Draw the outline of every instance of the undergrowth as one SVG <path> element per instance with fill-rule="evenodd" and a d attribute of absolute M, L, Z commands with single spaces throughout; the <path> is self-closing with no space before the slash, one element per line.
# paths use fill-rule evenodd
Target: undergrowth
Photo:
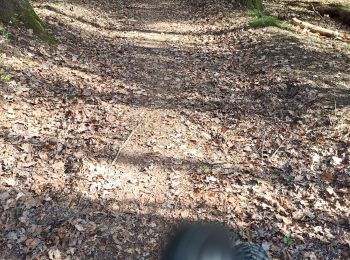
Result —
<path fill-rule="evenodd" d="M 0 72 L 0 81 L 7 82 L 11 80 L 12 78 L 12 76 L 11 75 L 6 73 L 7 72 Z"/>
<path fill-rule="evenodd" d="M 267 14 L 260 10 L 254 9 L 256 10 L 249 10 L 248 13 L 249 16 L 253 17 L 253 18 L 249 23 L 250 26 L 255 28 L 260 27 L 266 27 L 271 26 L 279 28 L 285 30 L 290 30 L 291 28 L 290 24 L 288 22 L 279 20 L 278 18 Z"/>
<path fill-rule="evenodd" d="M 9 31 L 5 30 L 2 30 L 0 27 L 0 35 L 4 37 L 5 39 L 10 40 L 8 39 L 13 39 L 14 37 L 13 33 Z"/>
<path fill-rule="evenodd" d="M 1 57 L 1 51 L 2 53 L 1 47 L 0 45 L 0 82 L 8 82 L 12 79 L 12 75 L 6 71 L 6 69 L 3 61 Z"/>
<path fill-rule="evenodd" d="M 6 72 L 4 63 L 2 57 L 3 48 L 2 43 L 0 38 L 0 82 L 7 82 L 11 80 L 12 79 L 12 75 L 7 72 Z M 0 33 L 2 29 L 0 26 Z M 3 36 L 4 38 L 4 35 Z"/>

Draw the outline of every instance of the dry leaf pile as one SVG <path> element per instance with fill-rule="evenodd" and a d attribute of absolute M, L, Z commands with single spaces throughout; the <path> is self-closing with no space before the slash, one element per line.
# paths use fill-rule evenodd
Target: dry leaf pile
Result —
<path fill-rule="evenodd" d="M 249 18 L 239 7 L 216 1 L 134 1 L 104 1 L 103 5 L 93 1 L 35 2 L 35 10 L 46 21 L 58 41 L 58 45 L 49 45 L 38 40 L 30 31 L 16 28 L 4 28 L 14 33 L 12 38 L 1 37 L 1 73 L 10 74 L 11 78 L 0 81 L 0 248 L 5 259 L 156 259 L 173 225 L 182 221 L 218 221 L 239 232 L 242 238 L 262 245 L 274 259 L 350 259 L 350 165 L 350 60 L 346 43 L 274 28 L 252 29 L 248 27 Z"/>

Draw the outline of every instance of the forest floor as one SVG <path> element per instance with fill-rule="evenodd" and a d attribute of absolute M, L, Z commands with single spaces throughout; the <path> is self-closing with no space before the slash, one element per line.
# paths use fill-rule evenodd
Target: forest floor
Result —
<path fill-rule="evenodd" d="M 1 73 L 0 92 L 0 237 L 1 259 L 157 259 L 169 233 L 179 223 L 185 221 L 213 221 L 222 223 L 246 240 L 262 245 L 274 259 L 350 259 L 350 44 L 338 40 L 321 37 L 295 27 L 290 31 L 269 27 L 253 29 L 249 27 L 250 16 L 240 7 L 219 1 L 134 0 L 129 1 L 34 1 L 34 8 L 47 24 L 59 43 L 51 45 L 41 41 L 29 30 L 4 26 L 0 40 Z M 338 23 L 307 9 L 305 0 L 298 6 L 289 4 L 296 1 L 285 1 L 281 7 L 270 1 L 267 7 L 272 13 L 282 10 L 288 15 L 333 29 L 350 30 Z"/>

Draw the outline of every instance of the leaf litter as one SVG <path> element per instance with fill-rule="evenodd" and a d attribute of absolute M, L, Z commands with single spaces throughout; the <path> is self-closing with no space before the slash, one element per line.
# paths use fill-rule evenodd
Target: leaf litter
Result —
<path fill-rule="evenodd" d="M 37 259 L 156 259 L 172 227 L 183 221 L 218 221 L 237 231 L 241 238 L 260 244 L 276 259 L 346 259 L 350 257 L 349 207 L 350 177 L 349 58 L 346 45 L 314 35 L 271 28 L 249 29 L 249 17 L 239 7 L 219 1 L 149 1 L 128 1 L 120 5 L 108 0 L 102 5 L 91 1 L 35 2 L 36 12 L 47 21 L 59 44 L 50 46 L 36 39 L 32 33 L 24 29 L 10 28 L 17 37 L 11 40 L 1 38 L 1 63 L 12 75 L 10 82 L 1 82 L 0 153 L 0 186 L 1 250 L 6 259 L 30 258 Z"/>

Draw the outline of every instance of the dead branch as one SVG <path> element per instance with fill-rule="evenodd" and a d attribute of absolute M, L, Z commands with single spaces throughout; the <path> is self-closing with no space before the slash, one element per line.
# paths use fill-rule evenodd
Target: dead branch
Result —
<path fill-rule="evenodd" d="M 349 39 L 350 41 L 350 36 L 345 33 L 332 30 L 328 29 L 306 22 L 304 22 L 296 18 L 293 18 L 291 21 L 292 24 L 300 27 L 304 29 L 307 29 L 314 33 L 317 33 L 323 36 L 335 38 L 348 41 Z"/>
<path fill-rule="evenodd" d="M 131 132 L 128 137 L 120 147 L 117 154 L 116 155 L 111 163 L 113 165 L 117 160 L 121 152 L 126 145 L 130 140 L 134 134 L 135 134 L 138 129 L 142 124 L 142 121 L 140 121 L 136 127 Z"/>

